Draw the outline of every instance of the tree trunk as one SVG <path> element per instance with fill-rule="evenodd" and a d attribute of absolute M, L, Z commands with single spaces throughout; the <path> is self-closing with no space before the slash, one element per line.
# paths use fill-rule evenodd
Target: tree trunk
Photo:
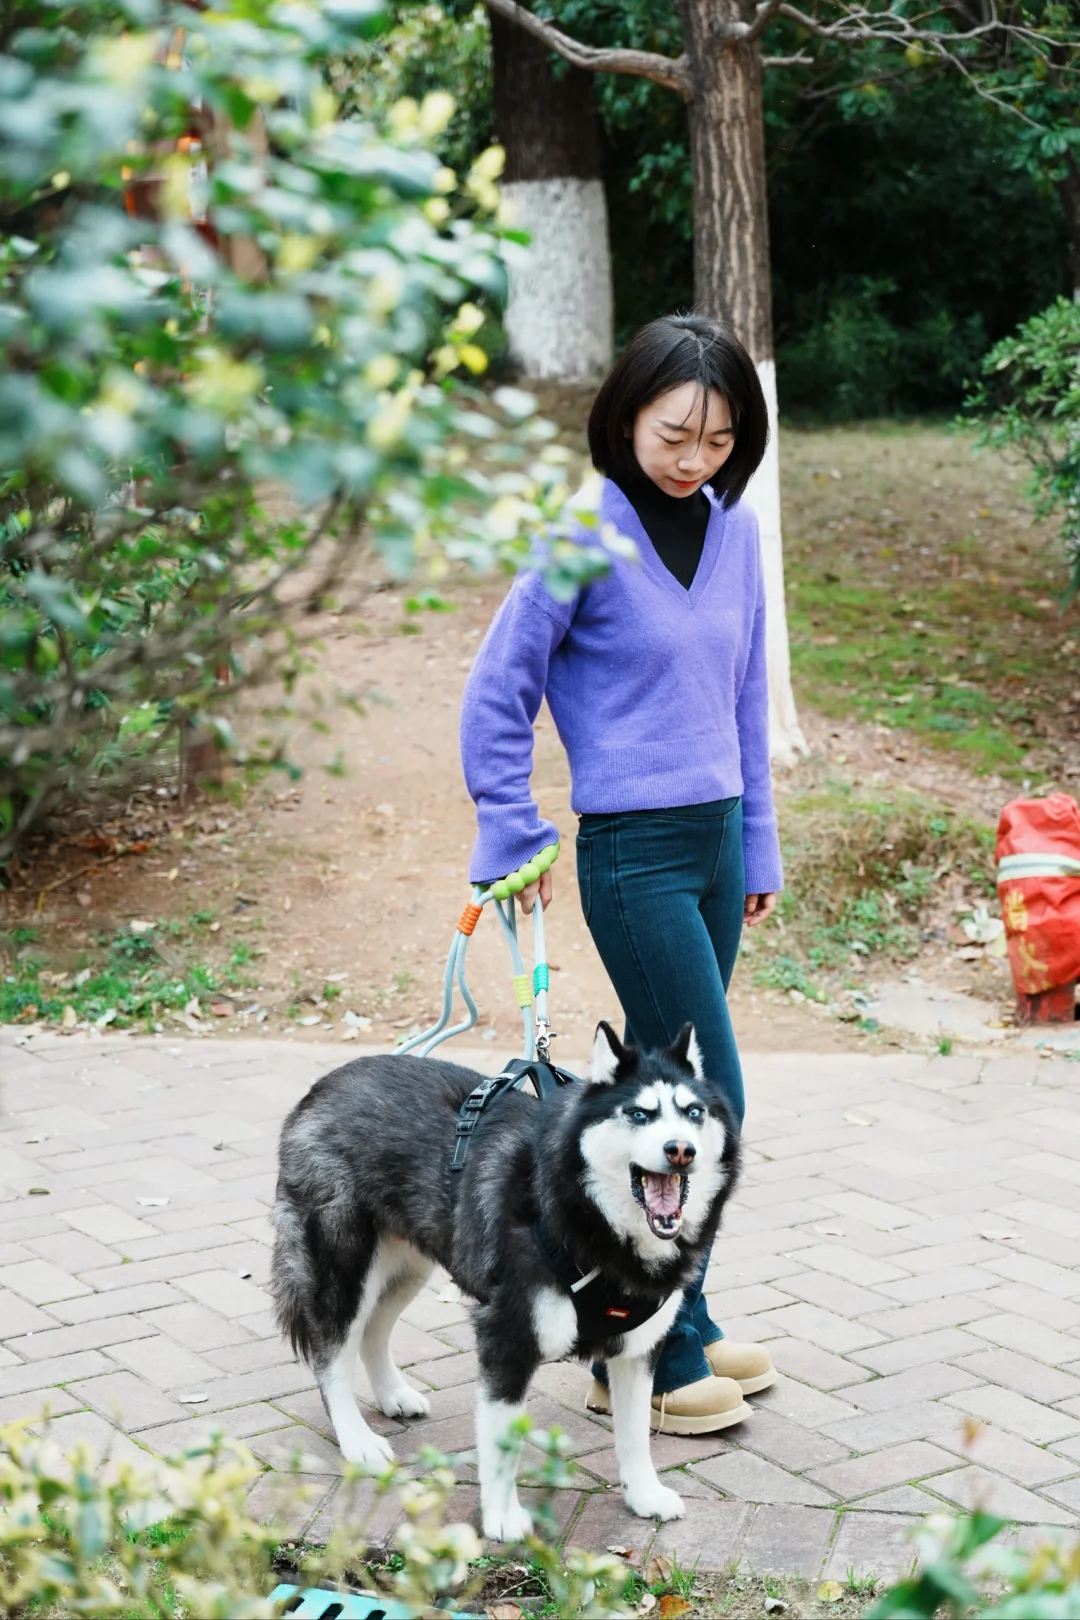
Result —
<path fill-rule="evenodd" d="M 527 378 L 592 382 L 610 366 L 613 354 L 612 279 L 606 202 L 601 177 L 599 132 L 591 73 L 567 66 L 554 72 L 549 50 L 513 24 L 491 14 L 496 134 L 507 152 L 502 191 L 515 208 L 515 224 L 533 238 L 518 264 L 510 266 L 510 293 L 506 322 L 511 353 Z"/>
<path fill-rule="evenodd" d="M 726 321 L 753 356 L 769 409 L 770 437 L 767 453 L 746 494 L 759 519 L 767 604 L 767 657 L 770 703 L 770 747 L 774 761 L 789 765 L 808 751 L 798 720 L 792 691 L 784 593 L 776 378 L 773 345 L 768 212 L 765 164 L 761 57 L 757 43 L 722 46 L 712 37 L 718 21 L 753 21 L 754 5 L 740 6 L 739 0 L 683 0 L 682 10 L 686 47 L 694 83 L 689 108 L 694 209 L 694 262 L 695 302 L 700 312 Z"/>

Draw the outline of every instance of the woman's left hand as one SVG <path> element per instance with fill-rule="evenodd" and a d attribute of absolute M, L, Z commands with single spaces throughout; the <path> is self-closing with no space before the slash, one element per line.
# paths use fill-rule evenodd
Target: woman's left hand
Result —
<path fill-rule="evenodd" d="M 765 921 L 774 911 L 777 899 L 777 893 L 747 894 L 744 904 L 744 921 L 747 927 L 753 927 Z"/>

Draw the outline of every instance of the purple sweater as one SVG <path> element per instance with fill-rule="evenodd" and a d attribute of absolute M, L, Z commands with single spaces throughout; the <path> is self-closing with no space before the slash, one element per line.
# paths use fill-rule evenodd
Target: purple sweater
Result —
<path fill-rule="evenodd" d="M 577 814 L 672 808 L 742 795 L 746 893 L 776 892 L 783 881 L 769 767 L 764 588 L 756 515 L 742 502 L 725 512 L 714 499 L 701 559 L 689 591 L 679 584 L 657 555 L 629 501 L 613 481 L 603 481 L 599 515 L 637 543 L 639 560 L 613 556 L 611 569 L 564 603 L 552 598 L 536 573 L 519 574 L 488 630 L 465 686 L 461 723 L 461 745 L 466 783 L 477 808 L 479 833 L 470 864 L 471 882 L 490 882 L 515 870 L 559 836 L 553 824 L 541 818 L 530 792 L 534 721 L 545 695 L 570 762 L 573 809 Z"/>

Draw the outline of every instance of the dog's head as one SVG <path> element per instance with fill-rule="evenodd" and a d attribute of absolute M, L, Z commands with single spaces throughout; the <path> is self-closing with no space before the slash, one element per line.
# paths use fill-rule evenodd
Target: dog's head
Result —
<path fill-rule="evenodd" d="M 727 1107 L 705 1077 L 693 1025 L 687 1023 L 671 1047 L 650 1053 L 623 1045 L 605 1021 L 597 1027 L 587 1090 L 581 1101 L 580 1150 L 586 1166 L 585 1187 L 612 1227 L 645 1254 L 657 1257 L 672 1240 L 682 1236 L 691 1243 L 733 1186 L 738 1160 L 737 1134 Z"/>

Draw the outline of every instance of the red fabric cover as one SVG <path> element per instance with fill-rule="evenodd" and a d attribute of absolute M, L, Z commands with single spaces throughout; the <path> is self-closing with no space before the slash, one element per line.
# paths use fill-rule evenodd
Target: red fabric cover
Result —
<path fill-rule="evenodd" d="M 1007 878 L 997 883 L 1013 975 L 1018 993 L 1033 995 L 1080 978 L 1080 877 Z M 1074 799 L 1062 792 L 1039 799 L 1017 799 L 1004 807 L 998 824 L 996 859 L 1018 854 L 1057 854 L 1080 860 L 1080 807 Z"/>

